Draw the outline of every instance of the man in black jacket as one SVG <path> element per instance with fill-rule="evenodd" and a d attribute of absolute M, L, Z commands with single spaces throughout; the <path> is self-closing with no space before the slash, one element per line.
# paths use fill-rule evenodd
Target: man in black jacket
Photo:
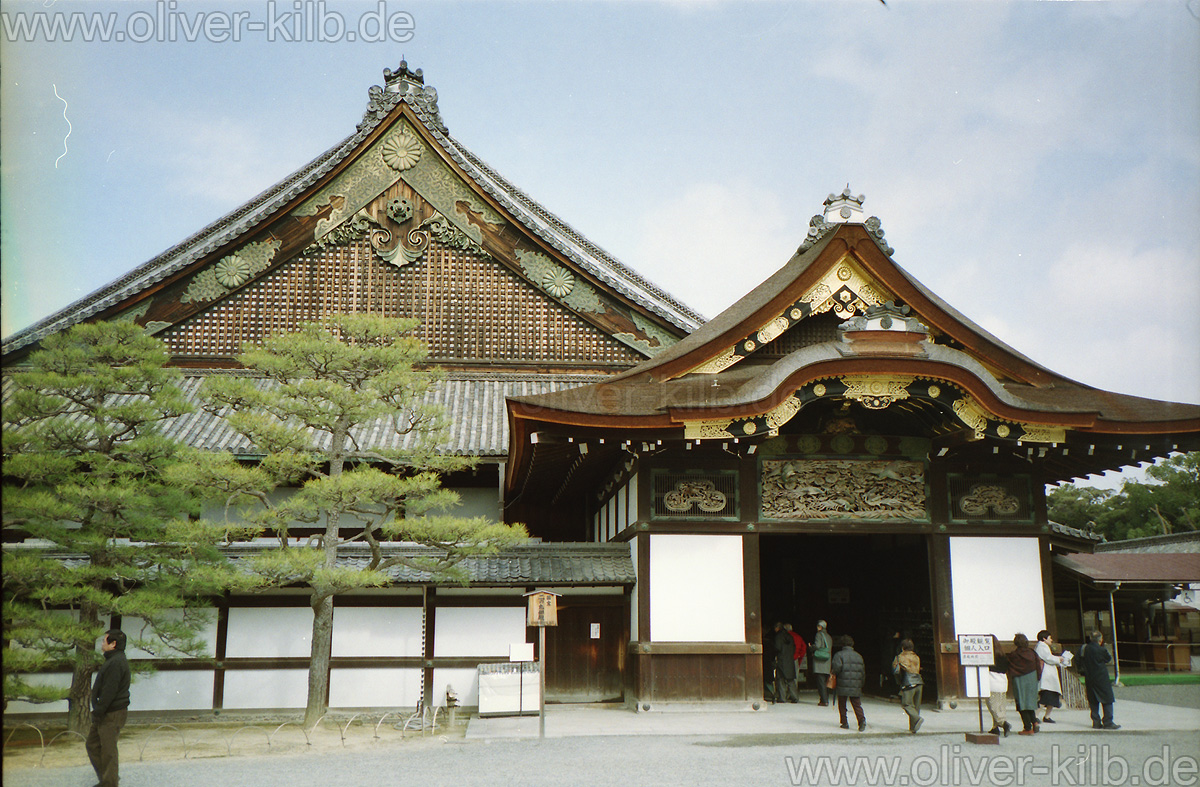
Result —
<path fill-rule="evenodd" d="M 86 745 L 88 756 L 99 780 L 97 787 L 118 787 L 118 736 L 126 721 L 130 698 L 131 672 L 125 655 L 126 635 L 118 629 L 110 629 L 105 635 L 101 646 L 105 661 L 96 674 L 91 695 L 92 719 Z"/>
<path fill-rule="evenodd" d="M 1115 730 L 1121 727 L 1113 722 L 1114 695 L 1108 669 L 1111 656 L 1107 649 L 1103 647 L 1103 635 L 1098 631 L 1092 631 L 1080 654 L 1080 668 L 1085 678 L 1085 688 L 1091 716 L 1093 728 Z"/>

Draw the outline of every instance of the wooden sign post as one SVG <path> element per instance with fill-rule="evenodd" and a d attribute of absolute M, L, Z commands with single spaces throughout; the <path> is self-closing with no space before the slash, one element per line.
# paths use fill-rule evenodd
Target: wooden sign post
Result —
<path fill-rule="evenodd" d="M 967 742 L 978 743 L 999 744 L 998 736 L 984 734 L 983 717 L 983 701 L 985 681 L 988 681 L 990 688 L 990 678 L 987 668 L 994 664 L 993 641 L 991 635 L 971 635 L 963 634 L 958 636 L 958 644 L 960 664 L 964 667 L 975 667 L 977 671 L 977 692 L 979 719 L 979 734 L 967 733 L 965 737 Z"/>
<path fill-rule="evenodd" d="M 559 594 L 544 589 L 524 594 L 528 599 L 528 608 L 527 625 L 539 627 L 539 649 L 538 653 L 539 669 L 539 739 L 545 739 L 545 626 L 557 626 L 557 598 Z"/>

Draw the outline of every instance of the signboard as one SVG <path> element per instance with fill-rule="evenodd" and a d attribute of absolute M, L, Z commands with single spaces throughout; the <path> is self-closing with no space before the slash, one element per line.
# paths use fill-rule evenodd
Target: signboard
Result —
<path fill-rule="evenodd" d="M 557 594 L 549 591 L 536 591 L 526 594 L 528 600 L 528 616 L 527 625 L 536 627 L 557 626 Z"/>
<path fill-rule="evenodd" d="M 964 666 L 989 666 L 994 664 L 993 640 L 991 634 L 979 635 L 968 635 L 964 634 L 958 636 L 959 654 L 960 664 Z"/>

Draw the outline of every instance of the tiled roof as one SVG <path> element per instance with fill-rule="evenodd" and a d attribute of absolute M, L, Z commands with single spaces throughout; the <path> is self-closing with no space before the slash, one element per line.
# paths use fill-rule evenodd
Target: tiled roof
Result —
<path fill-rule="evenodd" d="M 439 453 L 462 456 L 501 457 L 508 454 L 508 424 L 505 397 L 549 393 L 598 381 L 604 377 L 583 374 L 537 375 L 452 373 L 432 388 L 425 398 L 425 403 L 438 404 L 445 408 L 450 426 L 447 441 L 439 447 Z M 197 406 L 194 412 L 173 419 L 165 425 L 164 435 L 200 450 L 231 452 L 238 455 L 253 456 L 260 453 L 248 439 L 232 429 L 224 419 L 199 408 L 201 386 L 206 378 L 214 374 L 245 373 L 213 370 L 186 370 L 180 381 L 180 386 L 189 402 Z M 357 433 L 362 447 L 380 450 L 414 448 L 411 435 L 397 433 L 388 423 L 379 422 Z M 3 382 L 3 402 L 8 403 L 13 386 L 9 376 L 5 374 Z M 266 379 L 258 378 L 265 386 Z"/>
<path fill-rule="evenodd" d="M 494 555 L 466 558 L 460 565 L 466 569 L 471 585 L 524 587 L 532 585 L 587 586 L 633 585 L 637 582 L 628 543 L 532 543 L 511 548 Z M 370 558 L 365 545 L 353 544 L 339 547 L 338 567 L 365 568 Z M 430 574 L 403 564 L 386 569 L 394 584 L 430 584 Z M 436 556 L 436 550 L 411 544 L 382 544 L 384 557 L 428 558 Z M 250 558 L 273 548 L 269 543 L 227 545 L 223 550 L 230 559 L 236 561 Z M 87 558 L 79 555 L 57 554 L 66 565 L 75 567 L 87 565 Z M 35 549 L 33 544 L 6 545 L 5 551 Z"/>
<path fill-rule="evenodd" d="M 704 318 L 620 263 L 508 182 L 446 133 L 434 101 L 432 105 L 420 95 L 391 93 L 372 89 L 369 110 L 355 133 L 338 143 L 281 182 L 269 188 L 230 213 L 109 284 L 3 341 L 3 354 L 17 351 L 49 335 L 85 320 L 141 292 L 227 244 L 285 207 L 351 155 L 402 101 L 406 102 L 441 146 L 472 179 L 529 230 L 545 240 L 585 270 L 641 306 L 689 332 L 702 323 Z"/>
<path fill-rule="evenodd" d="M 1150 554 L 1157 553 L 1200 553 L 1200 531 L 1190 532 L 1123 540 L 1105 543 L 1095 547 L 1095 552 L 1144 553 Z"/>
<path fill-rule="evenodd" d="M 1055 562 L 1068 570 L 1093 582 L 1147 583 L 1151 584 L 1174 583 L 1200 583 L 1200 553 L 1129 553 L 1101 552 L 1092 554 L 1055 555 Z"/>

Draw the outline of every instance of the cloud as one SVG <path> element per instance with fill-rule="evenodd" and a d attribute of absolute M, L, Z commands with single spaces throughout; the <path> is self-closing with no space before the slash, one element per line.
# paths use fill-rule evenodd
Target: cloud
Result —
<path fill-rule="evenodd" d="M 634 269 L 654 272 L 654 278 L 684 302 L 709 317 L 718 314 L 787 262 L 804 236 L 804 229 L 785 209 L 784 202 L 778 195 L 743 182 L 730 184 L 703 182 L 690 185 L 675 198 L 665 201 L 641 216 L 629 260 Z"/>

